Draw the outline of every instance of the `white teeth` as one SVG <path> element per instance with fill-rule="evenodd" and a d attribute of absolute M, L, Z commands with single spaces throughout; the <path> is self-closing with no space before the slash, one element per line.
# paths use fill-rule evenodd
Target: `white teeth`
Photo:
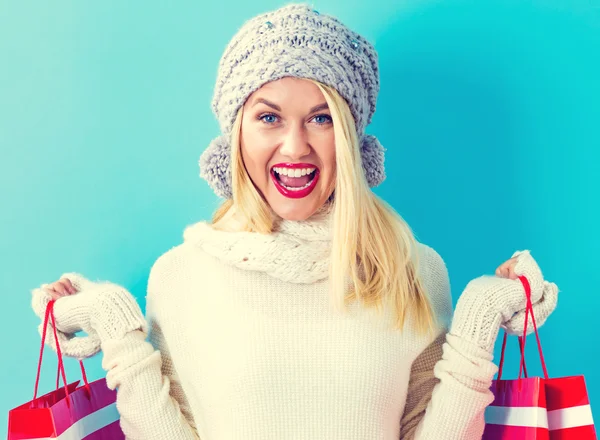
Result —
<path fill-rule="evenodd" d="M 301 187 L 290 187 L 280 182 L 281 185 L 287 189 L 291 191 L 298 191 L 307 188 L 313 182 L 308 182 L 308 183 Z"/>
<path fill-rule="evenodd" d="M 291 177 L 299 177 L 312 173 L 317 169 L 315 168 L 305 168 L 301 169 L 297 168 L 296 169 L 281 167 L 276 167 L 272 169 L 279 174 Z"/>
<path fill-rule="evenodd" d="M 295 178 L 307 175 L 315 172 L 316 168 L 305 168 L 301 169 L 297 168 L 296 169 L 281 167 L 274 167 L 273 169 L 277 174 Z M 291 191 L 297 191 L 302 190 L 309 187 L 312 183 L 314 179 L 314 175 L 310 178 L 308 183 L 300 187 L 291 187 L 284 184 L 280 180 L 278 183 L 282 186 Z"/>

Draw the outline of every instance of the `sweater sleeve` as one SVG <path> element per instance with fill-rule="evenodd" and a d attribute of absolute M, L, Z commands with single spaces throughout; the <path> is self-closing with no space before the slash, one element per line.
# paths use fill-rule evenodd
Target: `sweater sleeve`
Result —
<path fill-rule="evenodd" d="M 450 317 L 452 313 L 450 283 L 447 269 L 443 260 L 433 249 L 427 248 L 425 264 L 429 267 L 426 286 L 433 301 L 438 303 L 434 308 L 440 311 L 443 324 L 438 335 L 433 341 L 413 362 L 406 404 L 402 418 L 400 439 L 405 440 L 480 440 L 485 426 L 484 417 L 485 408 L 494 400 L 490 388 L 492 380 L 497 371 L 497 367 L 492 361 L 493 355 L 470 342 L 448 332 Z"/>
<path fill-rule="evenodd" d="M 153 299 L 155 295 L 157 263 L 151 271 L 148 283 L 148 297 L 146 315 L 149 325 L 149 337 L 141 330 L 130 332 L 121 339 L 113 339 L 103 342 L 103 367 L 107 372 L 107 384 L 110 389 L 117 389 L 117 408 L 120 414 L 120 425 L 128 440 L 199 440 L 188 402 L 180 382 L 160 324 L 160 310 L 154 307 Z"/>

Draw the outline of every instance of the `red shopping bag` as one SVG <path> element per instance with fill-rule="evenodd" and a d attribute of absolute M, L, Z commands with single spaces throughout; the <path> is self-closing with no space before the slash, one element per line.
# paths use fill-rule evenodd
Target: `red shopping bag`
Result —
<path fill-rule="evenodd" d="M 46 310 L 38 368 L 33 400 L 9 411 L 8 440 L 20 440 L 24 439 L 47 440 L 51 439 L 70 440 L 124 440 L 125 438 L 119 423 L 119 414 L 116 407 L 116 392 L 108 388 L 104 378 L 88 384 L 83 364 L 80 360 L 84 385 L 78 388 L 79 381 L 74 382 L 67 385 L 62 356 L 56 332 L 53 310 L 54 301 L 50 301 Z M 56 390 L 42 396 L 37 396 L 48 318 L 52 318 L 54 334 L 58 356 L 58 370 L 62 377 L 64 386 L 60 389 L 58 376 Z"/>
<path fill-rule="evenodd" d="M 530 298 L 531 290 L 526 277 L 520 275 L 527 297 L 524 336 L 527 332 L 528 313 L 531 313 L 532 320 L 543 370 L 544 377 L 527 377 L 524 358 L 525 350 L 525 337 L 519 339 L 520 343 L 521 359 L 518 380 L 502 380 L 502 373 L 507 336 L 505 332 L 497 381 L 493 381 L 491 389 L 495 398 L 491 405 L 486 408 L 485 417 L 486 425 L 482 440 L 502 440 L 513 439 L 536 440 L 597 440 L 584 377 L 578 376 L 549 379 Z M 525 377 L 521 377 L 524 371 Z"/>

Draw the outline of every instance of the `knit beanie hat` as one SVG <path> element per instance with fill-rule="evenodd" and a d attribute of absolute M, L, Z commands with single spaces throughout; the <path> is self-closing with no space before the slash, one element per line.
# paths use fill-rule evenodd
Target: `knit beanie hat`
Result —
<path fill-rule="evenodd" d="M 384 149 L 375 137 L 364 133 L 365 128 L 371 121 L 375 108 L 380 85 L 379 78 L 378 57 L 374 48 L 365 38 L 351 30 L 334 17 L 322 14 L 305 4 L 290 4 L 276 10 L 259 15 L 247 21 L 237 32 L 227 46 L 221 58 L 211 106 L 220 124 L 221 135 L 214 139 L 199 158 L 200 176 L 206 180 L 219 197 L 232 198 L 230 147 L 230 137 L 238 110 L 252 93 L 268 82 L 289 76 L 316 80 L 334 88 L 347 102 L 353 116 L 360 142 L 362 165 L 368 184 L 372 187 L 379 185 L 385 179 L 384 162 Z"/>

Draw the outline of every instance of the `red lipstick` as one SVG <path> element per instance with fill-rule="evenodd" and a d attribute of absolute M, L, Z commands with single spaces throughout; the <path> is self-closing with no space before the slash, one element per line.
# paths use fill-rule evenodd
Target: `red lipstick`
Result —
<path fill-rule="evenodd" d="M 297 199 L 306 197 L 313 191 L 318 181 L 320 172 L 318 167 L 312 164 L 306 163 L 279 163 L 272 166 L 270 173 L 273 182 L 278 191 L 285 197 Z M 296 169 L 309 168 L 315 168 L 314 175 L 307 187 L 297 190 L 290 189 L 282 184 L 277 177 L 274 168 L 276 167 Z"/>

